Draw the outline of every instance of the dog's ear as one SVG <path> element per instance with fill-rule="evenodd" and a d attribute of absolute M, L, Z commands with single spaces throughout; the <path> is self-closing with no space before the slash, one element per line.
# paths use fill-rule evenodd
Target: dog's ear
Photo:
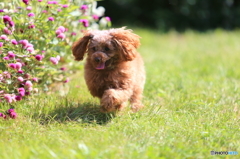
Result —
<path fill-rule="evenodd" d="M 77 41 L 72 45 L 72 52 L 75 58 L 75 60 L 80 61 L 81 59 L 82 61 L 85 53 L 86 53 L 89 40 L 94 37 L 93 36 L 93 35 L 89 33 L 91 32 L 84 32 L 84 36 Z"/>
<path fill-rule="evenodd" d="M 115 45 L 119 48 L 122 53 L 124 59 L 128 61 L 130 61 L 134 59 L 136 57 L 137 51 L 136 49 L 140 46 L 139 36 L 131 32 L 133 31 L 129 30 L 125 30 L 125 28 L 120 28 L 118 29 L 114 29 L 110 30 L 110 33 L 113 37 L 113 41 Z"/>

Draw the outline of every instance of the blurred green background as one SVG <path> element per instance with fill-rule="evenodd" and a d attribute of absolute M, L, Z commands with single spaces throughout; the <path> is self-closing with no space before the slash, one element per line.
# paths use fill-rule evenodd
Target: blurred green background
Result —
<path fill-rule="evenodd" d="M 106 15 L 110 16 L 113 22 L 114 26 L 137 26 L 158 29 L 163 31 L 167 31 L 173 29 L 179 31 L 183 31 L 187 29 L 192 29 L 202 31 L 210 30 L 218 28 L 222 28 L 228 30 L 236 29 L 240 27 L 240 0 L 104 0 L 98 2 L 98 5 L 106 7 Z"/>

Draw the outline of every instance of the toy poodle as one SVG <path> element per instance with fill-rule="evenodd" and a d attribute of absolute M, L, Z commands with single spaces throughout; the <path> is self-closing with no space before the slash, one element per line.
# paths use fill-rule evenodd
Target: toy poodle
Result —
<path fill-rule="evenodd" d="M 99 31 L 95 30 L 90 30 L 84 31 L 84 36 L 74 43 L 72 47 L 72 51 L 74 56 L 77 61 L 83 60 L 85 54 L 87 54 L 86 63 L 85 62 L 84 73 L 85 80 L 91 95 L 100 99 L 101 110 L 104 112 L 114 112 L 122 110 L 127 104 L 129 100 L 130 102 L 132 111 L 135 112 L 143 107 L 141 100 L 144 87 L 145 79 L 145 73 L 144 64 L 142 59 L 140 55 L 136 49 L 140 46 L 139 36 L 135 34 L 130 30 L 123 28 L 119 28 L 113 29 Z"/>

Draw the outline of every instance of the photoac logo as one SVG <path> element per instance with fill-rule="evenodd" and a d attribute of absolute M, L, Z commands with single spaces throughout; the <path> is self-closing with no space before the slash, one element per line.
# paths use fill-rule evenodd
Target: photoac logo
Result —
<path fill-rule="evenodd" d="M 236 151 L 211 151 L 211 153 L 210 151 L 211 155 L 238 155 L 238 152 Z"/>

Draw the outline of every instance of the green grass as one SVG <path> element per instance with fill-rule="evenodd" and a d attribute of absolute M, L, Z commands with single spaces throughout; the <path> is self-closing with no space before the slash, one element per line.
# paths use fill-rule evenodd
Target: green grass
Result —
<path fill-rule="evenodd" d="M 131 113 L 127 110 L 118 115 L 103 114 L 99 112 L 98 100 L 91 97 L 85 85 L 82 72 L 78 73 L 72 77 L 69 94 L 65 97 L 59 97 L 57 93 L 38 96 L 27 101 L 18 102 L 15 106 L 19 116 L 16 120 L 0 120 L 0 156 L 4 159 L 22 159 L 83 158 L 123 159 L 168 158 L 180 159 L 185 158 L 213 158 L 210 154 L 210 150 L 221 151 L 236 151 L 240 153 L 240 74 L 240 47 L 239 43 L 240 31 L 228 32 L 218 30 L 206 33 L 198 33 L 190 31 L 183 34 L 172 32 L 165 34 L 159 34 L 149 30 L 138 29 L 133 30 L 142 37 L 142 44 L 139 50 L 144 58 L 147 75 L 143 101 L 146 107 L 142 111 L 135 113 Z M 240 156 L 222 155 L 224 156 L 214 156 L 214 158 L 240 158 Z M 6 110 L 9 106 L 1 104 L 1 109 Z"/>

